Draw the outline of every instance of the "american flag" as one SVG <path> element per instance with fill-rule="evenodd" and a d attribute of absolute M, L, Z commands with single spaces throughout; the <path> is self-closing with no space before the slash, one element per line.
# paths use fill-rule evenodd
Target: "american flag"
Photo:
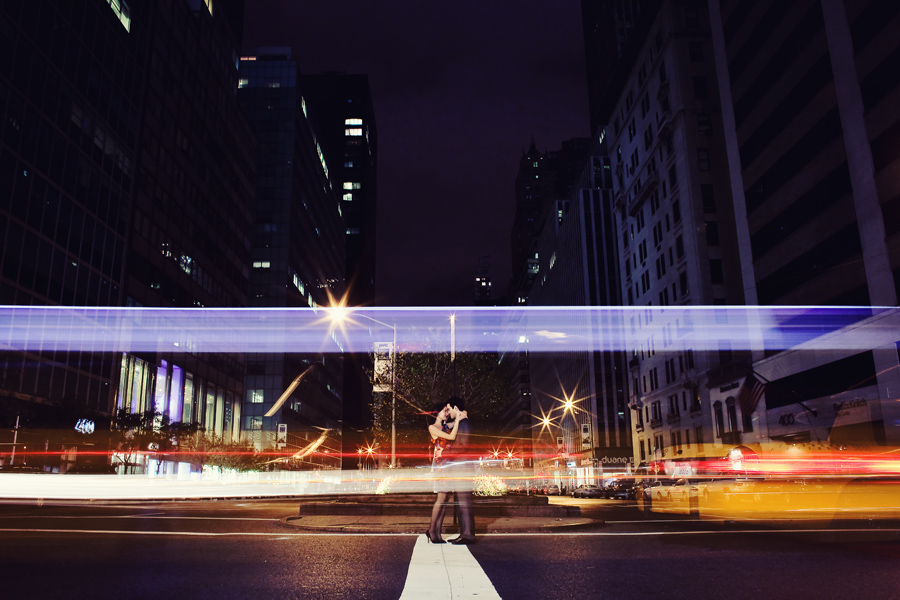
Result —
<path fill-rule="evenodd" d="M 752 375 L 749 375 L 745 381 L 740 394 L 740 404 L 742 413 L 748 415 L 755 411 L 757 406 L 765 391 L 765 384 Z"/>

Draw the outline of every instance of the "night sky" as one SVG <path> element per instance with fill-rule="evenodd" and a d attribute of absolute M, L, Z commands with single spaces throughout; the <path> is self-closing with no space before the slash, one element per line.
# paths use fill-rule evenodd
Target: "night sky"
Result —
<path fill-rule="evenodd" d="M 521 154 L 534 138 L 538 150 L 555 150 L 564 139 L 590 136 L 579 0 L 458 0 L 454 2 L 331 0 L 246 0 L 244 47 L 290 46 L 303 74 L 334 71 L 369 75 L 378 131 L 378 305 L 471 305 L 473 279 L 480 255 L 492 256 L 495 296 L 504 295 L 510 275 L 510 233 L 514 212 L 514 182 Z"/>

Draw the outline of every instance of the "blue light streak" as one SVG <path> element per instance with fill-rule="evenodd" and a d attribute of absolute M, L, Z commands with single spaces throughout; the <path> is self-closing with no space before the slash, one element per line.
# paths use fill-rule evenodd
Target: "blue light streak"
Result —
<path fill-rule="evenodd" d="M 450 351 L 452 347 L 450 317 L 455 314 L 455 348 L 462 352 L 500 352 L 525 345 L 530 352 L 629 351 L 653 337 L 660 348 L 664 337 L 696 350 L 717 350 L 724 339 L 735 350 L 782 350 L 806 345 L 811 349 L 866 350 L 895 344 L 900 336 L 900 311 L 897 307 L 745 306 L 634 307 L 488 307 L 342 308 L 339 326 L 328 308 L 196 308 L 0 306 L 0 350 L 36 351 L 57 350 L 92 352 L 244 352 L 248 353 L 285 352 L 370 352 L 375 341 L 389 341 L 396 325 L 398 344 L 405 350 Z M 382 330 L 371 322 L 386 324 Z"/>

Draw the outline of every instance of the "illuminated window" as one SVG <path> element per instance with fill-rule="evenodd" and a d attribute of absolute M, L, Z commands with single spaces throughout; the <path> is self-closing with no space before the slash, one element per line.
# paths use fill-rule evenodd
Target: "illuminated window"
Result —
<path fill-rule="evenodd" d="M 305 288 L 303 283 L 300 279 L 298 275 L 294 272 L 293 279 L 293 283 L 295 287 L 299 290 L 301 294 L 305 296 Z"/>
<path fill-rule="evenodd" d="M 363 123 L 362 119 L 358 118 L 348 118 L 346 119 L 345 120 L 345 125 L 362 125 Z"/>
<path fill-rule="evenodd" d="M 359 228 L 347 228 L 346 230 L 346 234 L 349 235 L 359 234 L 360 233 Z"/>
<path fill-rule="evenodd" d="M 250 429 L 252 430 L 256 430 L 257 431 L 262 429 L 262 418 L 260 417 L 252 417 L 251 420 L 251 425 Z"/>
<path fill-rule="evenodd" d="M 262 268 L 267 269 L 271 267 L 270 261 L 255 261 L 253 264 L 253 268 Z"/>
<path fill-rule="evenodd" d="M 122 0 L 107 0 L 111 8 L 127 31 L 130 32 L 131 17 L 130 16 L 130 10 L 127 4 Z"/>
<path fill-rule="evenodd" d="M 301 106 L 304 116 L 304 117 L 308 117 L 307 112 L 307 108 L 305 98 L 301 97 Z"/>
<path fill-rule="evenodd" d="M 345 128 L 345 136 L 362 136 L 363 132 L 362 128 Z"/>
<path fill-rule="evenodd" d="M 265 85 L 266 87 L 271 88 L 280 88 L 280 81 L 272 80 L 274 81 L 267 81 Z"/>
<path fill-rule="evenodd" d="M 264 391 L 260 389 L 255 389 L 253 390 L 248 390 L 249 398 L 250 403 L 264 403 Z"/>
<path fill-rule="evenodd" d="M 240 80 L 239 78 L 239 88 L 244 88 L 248 86 L 249 84 L 249 79 L 245 78 L 241 78 Z"/>
<path fill-rule="evenodd" d="M 346 201 L 351 201 L 353 200 L 353 196 L 352 193 L 345 193 L 344 195 L 343 193 L 342 199 Z"/>
<path fill-rule="evenodd" d="M 329 178 L 329 173 L 325 159 L 324 154 L 319 143 L 314 139 L 316 145 L 317 153 L 319 158 L 326 178 Z"/>
<path fill-rule="evenodd" d="M 361 188 L 361 183 L 357 182 L 344 182 L 343 185 L 343 189 L 348 190 L 362 189 Z"/>
<path fill-rule="evenodd" d="M 353 161 L 345 161 L 344 166 L 346 168 L 352 168 L 354 165 Z"/>

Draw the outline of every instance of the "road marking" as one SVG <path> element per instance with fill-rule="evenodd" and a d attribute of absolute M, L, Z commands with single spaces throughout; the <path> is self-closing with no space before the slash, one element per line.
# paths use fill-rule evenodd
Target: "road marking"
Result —
<path fill-rule="evenodd" d="M 79 529 L 39 528 L 0 528 L 0 533 L 63 533 L 76 534 L 172 536 L 211 537 L 270 537 L 277 536 L 277 539 L 311 537 L 419 537 L 416 547 L 425 542 L 423 534 L 399 533 L 345 533 L 323 532 L 285 533 L 259 532 L 198 532 Z M 863 528 L 848 528 L 844 529 L 798 529 L 675 531 L 626 532 L 576 532 L 554 533 L 494 533 L 481 535 L 479 539 L 500 537 L 630 537 L 712 535 L 755 534 L 825 533 L 900 533 L 900 528 L 879 529 Z M 471 556 L 465 546 L 432 545 L 436 548 L 453 552 L 463 549 Z"/>
<path fill-rule="evenodd" d="M 49 516 L 35 515 L 13 516 L 0 516 L 0 520 L 45 519 L 151 519 L 193 520 L 216 521 L 262 521 L 277 522 L 281 519 L 268 518 L 230 517 L 212 517 L 160 515 L 158 512 L 151 515 L 99 515 L 93 516 L 83 515 L 79 516 L 73 515 L 63 515 Z"/>
<path fill-rule="evenodd" d="M 605 524 L 650 524 L 673 523 L 680 523 L 684 522 L 697 523 L 707 522 L 712 523 L 720 523 L 725 519 L 706 519 L 699 521 L 696 519 L 666 519 L 664 520 L 639 520 L 617 521 L 604 521 Z"/>
<path fill-rule="evenodd" d="M 477 561 L 466 546 L 449 544 L 430 544 L 424 535 L 419 535 L 413 550 L 407 577 L 400 600 L 417 600 L 421 598 L 437 599 L 444 598 L 450 599 L 475 597 L 501 600 L 493 585 Z"/>
<path fill-rule="evenodd" d="M 626 532 L 577 532 L 555 533 L 497 533 L 487 534 L 491 537 L 509 537 L 520 536 L 524 537 L 541 536 L 547 536 L 558 537 L 562 536 L 575 537 L 620 537 L 635 536 L 644 537 L 648 536 L 707 535 L 754 534 L 812 533 L 856 533 L 860 532 L 877 533 L 900 533 L 900 529 L 846 528 L 848 529 L 780 529 L 750 530 L 713 530 Z"/>
<path fill-rule="evenodd" d="M 299 533 L 229 532 L 196 532 L 146 531 L 111 530 L 36 528 L 0 528 L 0 533 L 60 533 L 83 534 L 130 535 L 158 535 L 223 537 L 227 536 L 246 537 L 313 537 L 336 536 L 359 537 L 411 537 L 419 534 L 399 533 L 339 533 L 321 532 Z"/>

